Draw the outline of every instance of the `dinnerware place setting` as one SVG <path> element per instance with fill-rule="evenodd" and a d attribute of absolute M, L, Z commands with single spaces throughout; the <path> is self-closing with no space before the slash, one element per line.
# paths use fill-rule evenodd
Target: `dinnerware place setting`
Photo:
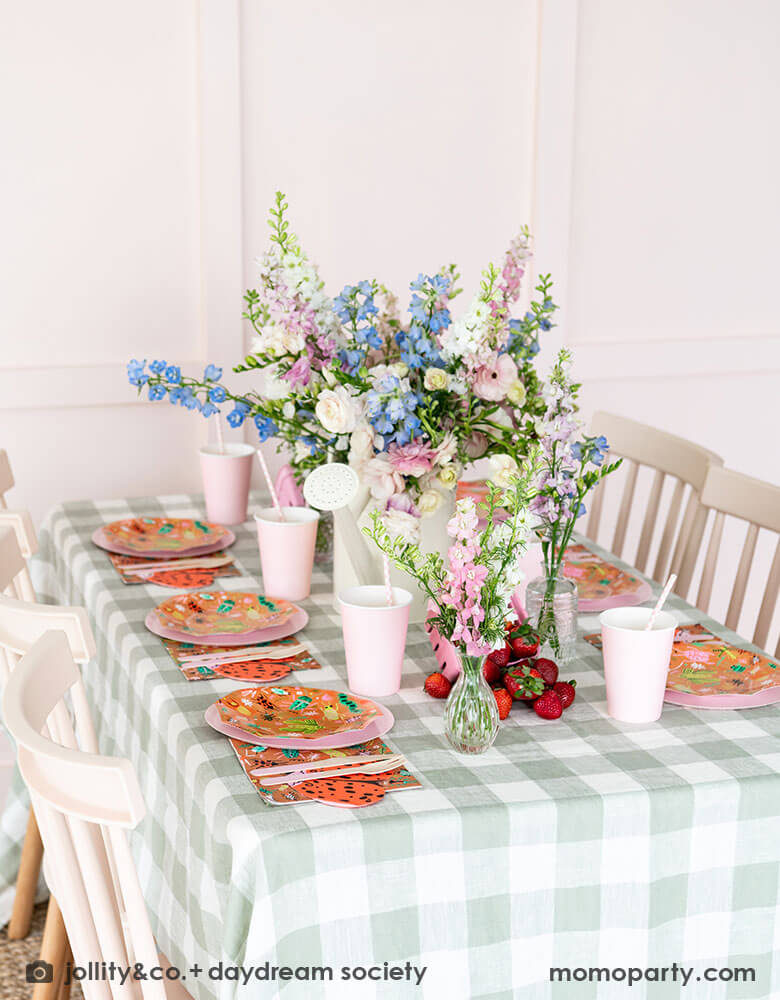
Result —
<path fill-rule="evenodd" d="M 124 584 L 148 583 L 180 589 L 210 586 L 217 577 L 238 576 L 240 572 L 227 549 L 235 542 L 235 535 L 228 527 L 194 517 L 185 518 L 173 517 L 138 516 L 114 521 L 101 526 L 92 535 L 93 543 L 108 552 L 112 563 Z"/>
<path fill-rule="evenodd" d="M 404 759 L 381 739 L 393 727 L 394 717 L 387 707 L 351 692 L 280 683 L 293 671 L 317 670 L 322 666 L 297 637 L 309 622 L 308 612 L 295 601 L 309 597 L 318 512 L 310 507 L 282 508 L 268 475 L 274 507 L 255 515 L 264 585 L 272 592 L 290 595 L 282 597 L 247 591 L 200 587 L 163 599 L 146 614 L 145 627 L 160 638 L 171 658 L 188 680 L 222 679 L 253 684 L 222 696 L 205 710 L 206 724 L 229 739 L 242 768 L 264 802 L 273 805 L 312 802 L 347 808 L 365 807 L 381 801 L 387 792 L 420 786 Z M 139 516 L 106 524 L 94 533 L 93 542 L 121 562 L 121 572 L 137 578 L 128 582 L 157 583 L 158 573 L 179 578 L 189 569 L 221 573 L 223 566 L 240 573 L 224 550 L 236 540 L 231 529 L 206 520 Z M 402 648 L 397 656 L 399 685 Z"/>

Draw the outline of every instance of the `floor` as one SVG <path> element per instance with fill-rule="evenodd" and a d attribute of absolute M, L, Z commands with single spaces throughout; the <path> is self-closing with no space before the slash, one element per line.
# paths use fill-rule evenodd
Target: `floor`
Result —
<path fill-rule="evenodd" d="M 26 982 L 26 965 L 38 958 L 47 905 L 43 903 L 35 907 L 31 930 L 26 939 L 8 942 L 5 927 L 0 932 L 0 999 L 5 1000 L 29 1000 L 32 994 L 33 985 Z M 74 982 L 71 992 L 71 1000 L 84 1000 L 79 984 Z"/>

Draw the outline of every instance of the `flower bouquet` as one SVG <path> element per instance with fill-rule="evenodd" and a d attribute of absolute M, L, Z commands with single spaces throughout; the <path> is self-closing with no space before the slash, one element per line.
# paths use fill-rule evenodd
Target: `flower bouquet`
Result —
<path fill-rule="evenodd" d="M 530 510 L 539 468 L 535 451 L 523 461 L 508 489 L 502 490 L 489 483 L 486 502 L 477 505 L 471 497 L 458 500 L 446 530 L 451 541 L 446 560 L 438 553 L 423 554 L 417 544 L 391 534 L 378 511 L 373 514 L 371 529 L 365 529 L 380 550 L 417 581 L 433 604 L 434 610 L 428 622 L 460 652 L 462 670 L 446 702 L 445 731 L 450 744 L 461 753 L 479 753 L 489 748 L 498 732 L 498 715 L 495 698 L 481 670 L 483 660 L 492 650 L 505 647 L 505 622 L 509 613 L 511 596 L 522 577 L 520 562 L 533 532 Z M 485 526 L 480 528 L 480 512 Z"/>
<path fill-rule="evenodd" d="M 259 262 L 260 284 L 245 294 L 245 316 L 254 332 L 250 353 L 233 371 L 243 374 L 233 389 L 222 384 L 222 370 L 209 364 L 201 379 L 184 375 L 176 364 L 132 360 L 128 367 L 130 382 L 154 399 L 182 405 L 207 417 L 223 413 L 232 428 L 252 420 L 262 443 L 274 436 L 279 448 L 287 446 L 298 482 L 314 467 L 329 460 L 346 461 L 357 470 L 364 488 L 359 507 L 365 522 L 374 510 L 381 512 L 395 532 L 432 550 L 445 551 L 444 527 L 453 508 L 455 486 L 466 462 L 499 452 L 514 468 L 537 439 L 537 422 L 546 409 L 534 365 L 541 332 L 550 329 L 555 308 L 549 275 L 541 275 L 535 288 L 539 295 L 519 317 L 512 317 L 531 252 L 531 236 L 526 228 L 511 242 L 499 265 L 490 264 L 483 273 L 479 290 L 461 317 L 453 318 L 453 303 L 459 293 L 457 269 L 451 265 L 412 280 L 408 314 L 402 318 L 396 298 L 375 279 L 347 286 L 331 301 L 317 271 L 290 230 L 285 197 L 279 192 L 270 213 L 271 246 Z M 438 529 L 423 538 L 426 519 Z M 338 545 L 335 582 L 339 585 Z"/>
<path fill-rule="evenodd" d="M 545 576 L 529 583 L 526 596 L 528 614 L 539 636 L 544 655 L 551 655 L 562 664 L 572 658 L 576 636 L 577 596 L 575 584 L 563 576 L 562 565 L 577 519 L 585 513 L 584 501 L 588 493 L 605 477 L 617 469 L 623 460 L 604 465 L 608 444 L 604 437 L 580 437 L 581 424 L 576 415 L 576 398 L 579 387 L 570 378 L 571 353 L 564 348 L 559 354 L 551 373 L 542 390 L 545 409 L 536 426 L 541 448 L 541 465 L 536 494 L 530 507 L 537 520 L 537 533 L 541 540 Z"/>

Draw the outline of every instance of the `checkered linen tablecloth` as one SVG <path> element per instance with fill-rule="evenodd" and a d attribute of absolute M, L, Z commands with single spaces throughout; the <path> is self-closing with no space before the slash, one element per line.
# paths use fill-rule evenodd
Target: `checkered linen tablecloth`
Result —
<path fill-rule="evenodd" d="M 625 983 L 551 985 L 549 968 L 694 965 L 755 967 L 755 985 L 635 985 L 630 996 L 780 997 L 780 923 L 776 916 L 780 848 L 780 713 L 776 707 L 716 712 L 667 706 L 659 724 L 622 725 L 607 718 L 600 653 L 580 639 L 577 663 L 564 674 L 577 678 L 577 700 L 560 721 L 546 723 L 518 705 L 489 752 L 471 759 L 454 754 L 443 737 L 443 704 L 424 695 L 421 682 L 435 664 L 422 627 L 410 627 L 401 694 L 385 701 L 396 716 L 390 744 L 406 755 L 425 788 L 393 794 L 368 810 L 341 810 L 317 804 L 274 808 L 263 805 L 243 774 L 227 741 L 203 722 L 205 708 L 234 684 L 229 681 L 187 682 L 143 622 L 147 611 L 170 591 L 153 585 L 125 586 L 90 536 L 101 523 L 129 515 L 191 515 L 202 510 L 198 498 L 180 496 L 126 501 L 68 503 L 51 512 L 43 527 L 35 581 L 45 600 L 86 605 L 97 634 L 98 659 L 84 670 L 104 753 L 127 755 L 136 767 L 149 813 L 131 839 L 159 947 L 180 967 L 225 965 L 328 966 L 335 972 L 331 986 L 292 981 L 279 986 L 188 977 L 186 985 L 195 997 L 330 997 L 521 998 L 625 996 Z M 344 654 L 327 572 L 315 568 L 310 624 L 301 638 L 326 667 L 306 683 L 345 688 Z M 25 797 L 17 782 L 5 813 L 0 838 L 0 886 L 7 906 L 26 815 Z M 428 969 L 419 988 L 404 981 L 355 986 L 340 981 L 341 967 L 407 963 Z M 252 530 L 239 528 L 235 552 L 247 576 L 223 581 L 227 589 L 260 589 L 258 552 Z M 673 596 L 669 607 L 680 623 L 700 621 L 728 639 L 736 636 Z M 580 617 L 581 634 L 598 630 L 597 615 Z"/>

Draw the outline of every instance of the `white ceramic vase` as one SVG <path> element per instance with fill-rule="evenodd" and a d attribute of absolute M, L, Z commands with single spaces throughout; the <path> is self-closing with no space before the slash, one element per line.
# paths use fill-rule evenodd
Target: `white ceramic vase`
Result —
<path fill-rule="evenodd" d="M 446 528 L 454 511 L 455 491 L 444 495 L 444 501 L 435 513 L 420 520 L 420 548 L 425 553 L 437 551 L 445 557 L 450 541 Z M 359 584 L 343 540 L 336 523 L 334 532 L 333 555 L 334 590 L 334 604 L 338 594 Z M 410 622 L 421 622 L 425 620 L 428 596 L 408 574 L 391 565 L 391 580 L 393 585 L 411 591 L 413 599 L 410 608 Z M 383 569 L 381 552 L 369 538 L 362 536 L 371 558 L 373 577 L 368 584 L 379 584 L 383 582 Z M 368 488 L 362 486 L 351 506 L 351 511 L 357 522 L 368 503 L 370 496 Z"/>

